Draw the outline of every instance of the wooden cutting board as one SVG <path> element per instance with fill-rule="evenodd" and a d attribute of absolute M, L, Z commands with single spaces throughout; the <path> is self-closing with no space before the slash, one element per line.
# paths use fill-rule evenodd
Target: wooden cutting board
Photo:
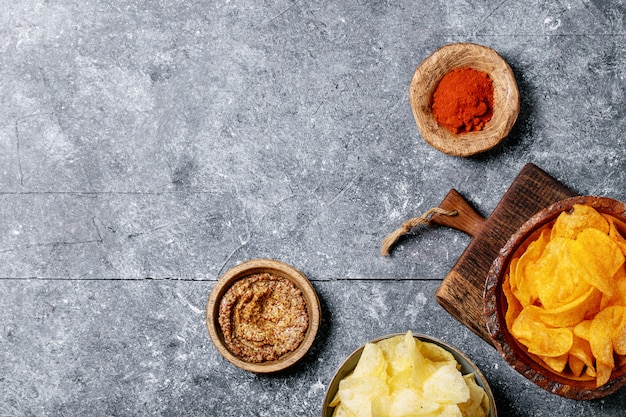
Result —
<path fill-rule="evenodd" d="M 491 345 L 491 339 L 486 329 L 483 313 L 483 296 L 485 281 L 492 263 L 511 235 L 528 219 L 537 212 L 557 201 L 576 195 L 577 194 L 533 164 L 528 162 L 514 180 L 490 216 L 484 218 L 454 189 L 450 191 L 438 207 L 447 210 L 457 210 L 459 215 L 449 216 L 434 214 L 431 218 L 430 223 L 446 226 L 465 232 L 473 238 L 436 292 L 435 296 L 438 303 L 454 317 Z"/>

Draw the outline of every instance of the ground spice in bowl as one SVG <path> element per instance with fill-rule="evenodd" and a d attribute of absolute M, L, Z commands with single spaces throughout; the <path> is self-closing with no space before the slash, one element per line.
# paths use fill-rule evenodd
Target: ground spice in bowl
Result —
<path fill-rule="evenodd" d="M 428 57 L 417 67 L 410 84 L 409 93 L 410 103 L 417 126 L 423 139 L 436 149 L 449 155 L 466 157 L 491 150 L 506 138 L 519 115 L 520 107 L 519 93 L 512 69 L 504 59 L 493 49 L 480 45 L 468 43 L 457 43 L 443 46 Z"/>
<path fill-rule="evenodd" d="M 433 96 L 432 112 L 438 123 L 456 134 L 482 130 L 493 114 L 494 97 L 493 84 L 487 73 L 468 67 L 454 69 L 446 74 L 439 83 Z"/>

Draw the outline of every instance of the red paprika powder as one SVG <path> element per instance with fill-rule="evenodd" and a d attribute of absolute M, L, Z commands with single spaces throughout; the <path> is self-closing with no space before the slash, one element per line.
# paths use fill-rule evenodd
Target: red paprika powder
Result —
<path fill-rule="evenodd" d="M 493 115 L 493 84 L 487 73 L 468 67 L 453 69 L 443 77 L 436 88 L 433 98 L 432 111 L 435 118 L 439 124 L 446 127 L 456 134 L 482 130 Z"/>

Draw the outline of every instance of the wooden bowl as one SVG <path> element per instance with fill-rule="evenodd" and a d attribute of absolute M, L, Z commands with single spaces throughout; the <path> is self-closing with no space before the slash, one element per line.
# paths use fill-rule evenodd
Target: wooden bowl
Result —
<path fill-rule="evenodd" d="M 213 288 L 208 299 L 206 310 L 206 321 L 209 334 L 218 351 L 231 363 L 245 370 L 257 373 L 271 373 L 283 370 L 293 365 L 305 355 L 312 345 L 318 331 L 321 319 L 321 309 L 318 297 L 313 287 L 307 278 L 300 271 L 289 265 L 272 259 L 256 259 L 245 262 L 230 269 L 221 277 Z M 296 349 L 282 356 L 276 360 L 257 363 L 248 362 L 243 360 L 229 350 L 224 341 L 224 336 L 218 321 L 220 301 L 229 288 L 237 281 L 248 276 L 260 273 L 269 273 L 276 276 L 288 279 L 296 285 L 301 291 L 306 304 L 309 320 L 304 339 Z"/>
<path fill-rule="evenodd" d="M 518 87 L 513 73 L 509 65 L 497 52 L 487 47 L 470 43 L 457 43 L 447 45 L 439 49 L 423 61 L 417 68 L 412 78 L 409 95 L 413 114 L 422 137 L 429 144 L 440 151 L 453 156 L 469 156 L 492 149 L 506 137 L 515 123 L 519 114 L 520 102 Z M 442 77 L 452 70 L 464 67 L 470 67 L 488 74 L 493 83 L 494 91 L 493 116 L 481 131 L 455 134 L 445 127 L 439 125 L 432 113 L 433 95 Z"/>
<path fill-rule="evenodd" d="M 486 379 L 478 367 L 462 352 L 457 348 L 439 339 L 423 334 L 412 334 L 415 338 L 421 341 L 435 344 L 443 348 L 452 354 L 460 366 L 462 375 L 474 372 L 476 383 L 486 391 L 490 404 L 490 412 L 489 417 L 497 417 L 497 411 L 492 391 Z M 351 373 L 355 368 L 360 358 L 364 348 L 363 345 L 350 354 L 340 366 L 332 378 L 325 395 L 322 408 L 322 417 L 332 417 L 335 408 L 329 406 L 338 391 L 340 381 Z M 403 335 L 398 333 L 384 336 L 371 341 L 369 343 L 375 343 L 382 340 Z"/>
<path fill-rule="evenodd" d="M 484 311 L 487 329 L 495 346 L 507 363 L 526 378 L 547 391 L 563 397 L 578 400 L 590 400 L 607 396 L 626 384 L 626 363 L 613 370 L 610 380 L 604 385 L 597 388 L 595 379 L 582 376 L 578 378 L 564 373 L 557 373 L 545 366 L 541 360 L 528 352 L 525 346 L 521 345 L 508 331 L 505 320 L 507 302 L 502 289 L 502 283 L 512 258 L 518 256 L 535 237 L 540 230 L 554 222 L 560 213 L 571 210 L 574 204 L 583 204 L 591 206 L 601 213 L 610 215 L 617 219 L 616 224 L 621 234 L 626 233 L 626 204 L 609 198 L 588 196 L 579 196 L 562 200 L 539 212 L 532 217 L 517 230 L 501 250 L 499 255 L 494 261 L 487 277 L 484 296 Z"/>

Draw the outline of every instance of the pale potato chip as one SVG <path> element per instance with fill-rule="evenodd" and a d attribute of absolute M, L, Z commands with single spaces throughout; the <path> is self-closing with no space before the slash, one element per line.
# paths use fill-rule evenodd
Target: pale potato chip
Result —
<path fill-rule="evenodd" d="M 412 384 L 419 389 L 421 389 L 421 384 L 434 372 L 435 368 L 433 363 L 425 358 L 421 353 L 421 346 L 422 342 L 414 338 L 411 332 L 407 332 L 404 337 L 404 340 L 407 351 L 412 363 Z"/>
<path fill-rule="evenodd" d="M 420 343 L 420 351 L 423 357 L 433 362 L 456 362 L 454 356 L 447 350 L 438 345 L 431 343 Z"/>
<path fill-rule="evenodd" d="M 436 411 L 442 408 L 442 405 L 438 402 L 431 399 L 427 399 L 424 395 L 413 389 L 402 389 L 392 395 L 392 400 L 389 411 L 390 417 L 417 416 L 423 416 Z"/>
<path fill-rule="evenodd" d="M 458 405 L 454 404 L 447 404 L 442 406 L 442 408 L 440 411 L 422 416 L 423 417 L 463 417 L 462 413 Z"/>
<path fill-rule="evenodd" d="M 626 354 L 626 307 L 622 306 L 611 306 L 604 309 L 593 318 L 590 330 L 592 334 L 590 343 L 596 359 L 601 361 L 606 364 L 611 363 L 608 357 L 608 347 L 599 347 L 603 343 L 609 343 L 611 350 L 620 355 Z M 599 359 L 594 350 L 594 346 L 602 352 L 602 359 Z"/>
<path fill-rule="evenodd" d="M 440 367 L 424 381 L 423 387 L 424 395 L 429 398 L 437 398 L 440 403 L 455 404 L 466 402 L 470 397 L 470 391 L 461 374 L 454 364 L 446 363 Z"/>
<path fill-rule="evenodd" d="M 392 392 L 408 388 L 415 387 L 418 385 L 413 382 L 413 371 L 411 367 L 401 371 L 392 373 L 388 378 L 387 382 Z"/>
<path fill-rule="evenodd" d="M 609 364 L 605 364 L 601 362 L 597 362 L 596 371 L 596 386 L 599 387 L 605 384 L 609 381 L 614 365 L 614 363 Z"/>
<path fill-rule="evenodd" d="M 584 374 L 592 378 L 597 378 L 597 373 L 594 366 L 594 368 L 588 367 L 587 368 L 586 366 Z"/>
<path fill-rule="evenodd" d="M 470 399 L 467 401 L 458 405 L 462 413 L 463 417 L 483 417 L 488 415 L 490 407 L 489 404 L 489 399 L 483 388 L 476 383 L 474 373 L 463 375 L 463 377 L 470 391 Z"/>
<path fill-rule="evenodd" d="M 391 375 L 401 373 L 412 367 L 412 362 L 405 343 L 405 339 L 404 335 L 401 335 L 382 340 L 376 343 L 382 352 L 388 364 L 387 372 Z"/>
<path fill-rule="evenodd" d="M 332 417 L 356 417 L 355 415 L 350 412 L 350 411 L 340 404 L 341 405 L 336 406 L 334 410 L 333 415 Z"/>
<path fill-rule="evenodd" d="M 384 379 L 368 376 L 353 376 L 345 378 L 340 382 L 338 391 L 340 404 L 357 417 L 370 417 L 372 400 L 377 397 L 389 395 L 389 389 Z"/>
<path fill-rule="evenodd" d="M 392 398 L 389 394 L 388 396 L 382 396 L 376 397 L 372 399 L 371 408 L 371 417 L 395 417 L 391 414 Z"/>
<path fill-rule="evenodd" d="M 363 350 L 359 361 L 353 372 L 353 376 L 370 376 L 378 378 L 383 378 L 386 376 L 387 368 L 387 361 L 386 361 L 382 351 L 375 343 L 366 343 Z"/>

